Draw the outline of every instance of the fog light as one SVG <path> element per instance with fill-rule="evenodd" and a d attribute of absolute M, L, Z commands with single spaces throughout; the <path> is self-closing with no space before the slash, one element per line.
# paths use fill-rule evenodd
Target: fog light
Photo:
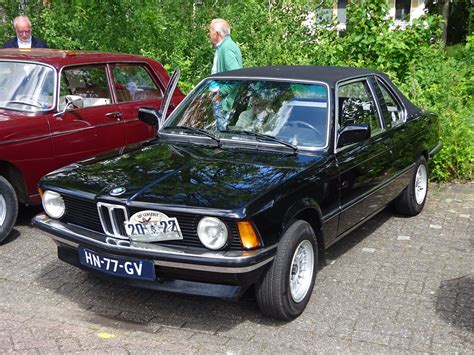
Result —
<path fill-rule="evenodd" d="M 199 238 L 205 247 L 212 250 L 217 250 L 223 248 L 227 244 L 229 235 L 227 227 L 225 223 L 218 218 L 210 217 L 205 217 L 200 220 L 197 229 L 197 233 Z"/>
<path fill-rule="evenodd" d="M 58 219 L 62 217 L 65 211 L 65 206 L 64 201 L 60 194 L 52 191 L 46 190 L 42 197 L 42 201 L 43 207 L 46 213 L 52 218 Z"/>

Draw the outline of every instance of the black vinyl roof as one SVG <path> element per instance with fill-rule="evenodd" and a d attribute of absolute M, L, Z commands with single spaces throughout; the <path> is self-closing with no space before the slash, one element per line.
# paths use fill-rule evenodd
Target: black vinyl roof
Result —
<path fill-rule="evenodd" d="M 377 74 L 382 75 L 383 73 L 373 70 L 362 68 L 341 67 L 333 66 L 268 66 L 264 67 L 253 67 L 218 73 L 211 76 L 214 78 L 223 77 L 254 78 L 256 77 L 274 79 L 293 80 L 297 81 L 302 80 L 319 81 L 327 83 L 329 86 L 334 87 L 335 83 L 341 80 L 353 77 L 364 76 L 370 74 Z"/>
<path fill-rule="evenodd" d="M 325 82 L 333 89 L 338 81 L 370 75 L 376 75 L 382 77 L 391 90 L 397 94 L 405 106 L 409 115 L 413 114 L 421 110 L 405 97 L 391 81 L 385 73 L 375 70 L 363 68 L 344 67 L 334 66 L 268 66 L 264 67 L 252 67 L 217 73 L 209 77 L 215 79 L 221 78 L 254 79 L 267 78 L 273 80 L 315 81 Z"/>

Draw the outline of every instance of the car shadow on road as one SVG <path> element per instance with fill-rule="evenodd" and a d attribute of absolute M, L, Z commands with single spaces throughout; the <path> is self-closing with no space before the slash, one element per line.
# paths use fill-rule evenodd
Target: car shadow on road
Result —
<path fill-rule="evenodd" d="M 60 309 L 63 307 L 69 310 L 63 314 L 68 318 L 72 317 L 90 324 L 122 329 L 128 329 L 153 332 L 158 332 L 163 328 L 176 328 L 191 332 L 195 331 L 213 334 L 224 334 L 228 332 L 242 331 L 242 337 L 252 327 L 258 325 L 259 331 L 273 333 L 285 323 L 263 316 L 259 311 L 253 294 L 249 292 L 240 301 L 232 301 L 214 298 L 176 294 L 136 288 L 107 280 L 85 271 L 80 270 L 61 261 L 56 260 L 43 268 L 48 271 L 36 280 L 42 287 L 52 290 L 64 300 L 55 307 Z M 347 252 L 372 233 L 393 215 L 389 210 L 384 210 L 374 218 L 339 241 L 328 250 L 328 258 L 335 259 Z M 304 314 L 292 322 L 292 326 L 298 322 L 304 327 L 305 322 L 311 321 L 311 314 Z M 62 317 L 60 311 L 57 317 Z"/>
<path fill-rule="evenodd" d="M 338 258 L 342 255 L 346 253 L 368 236 L 370 235 L 391 218 L 394 217 L 398 217 L 393 213 L 392 208 L 389 206 L 383 210 L 375 216 L 344 237 L 329 248 L 326 252 L 326 259 L 334 260 Z"/>
<path fill-rule="evenodd" d="M 474 329 L 474 279 L 473 275 L 466 275 L 458 278 L 442 281 L 438 289 L 434 300 L 434 304 L 437 314 L 443 319 L 449 323 L 461 329 L 467 330 L 472 332 Z"/>
<path fill-rule="evenodd" d="M 17 227 L 24 226 L 32 226 L 32 218 L 43 210 L 41 206 L 28 206 L 20 205 L 17 219 L 16 223 L 9 235 L 1 244 L 7 244 L 13 242 L 20 237 L 21 234 Z"/>

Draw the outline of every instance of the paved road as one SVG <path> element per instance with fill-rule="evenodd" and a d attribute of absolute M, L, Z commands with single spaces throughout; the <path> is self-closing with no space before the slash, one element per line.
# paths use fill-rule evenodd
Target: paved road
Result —
<path fill-rule="evenodd" d="M 466 184 L 432 185 L 428 201 L 423 212 L 415 218 L 404 218 L 386 210 L 329 250 L 329 264 L 318 273 L 316 289 L 304 314 L 296 320 L 285 324 L 260 316 L 254 300 L 245 299 L 235 303 L 214 299 L 168 294 L 119 286 L 97 278 L 57 260 L 54 243 L 43 233 L 29 226 L 28 221 L 37 209 L 24 209 L 11 239 L 0 248 L 0 352 L 39 353 L 73 352 L 154 353 L 195 353 L 350 352 L 395 352 L 474 353 L 474 255 L 474 183 Z"/>

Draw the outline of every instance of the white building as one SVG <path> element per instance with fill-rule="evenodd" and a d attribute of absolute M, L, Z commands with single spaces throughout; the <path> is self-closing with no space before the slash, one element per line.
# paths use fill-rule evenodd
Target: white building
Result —
<path fill-rule="evenodd" d="M 389 13 L 390 17 L 394 19 L 396 25 L 402 27 L 411 22 L 415 19 L 420 17 L 424 14 L 425 4 L 425 0 L 388 0 L 390 11 Z M 347 5 L 350 0 L 335 0 L 333 4 L 333 13 L 338 21 L 337 27 L 339 32 L 346 29 L 346 9 Z"/>

